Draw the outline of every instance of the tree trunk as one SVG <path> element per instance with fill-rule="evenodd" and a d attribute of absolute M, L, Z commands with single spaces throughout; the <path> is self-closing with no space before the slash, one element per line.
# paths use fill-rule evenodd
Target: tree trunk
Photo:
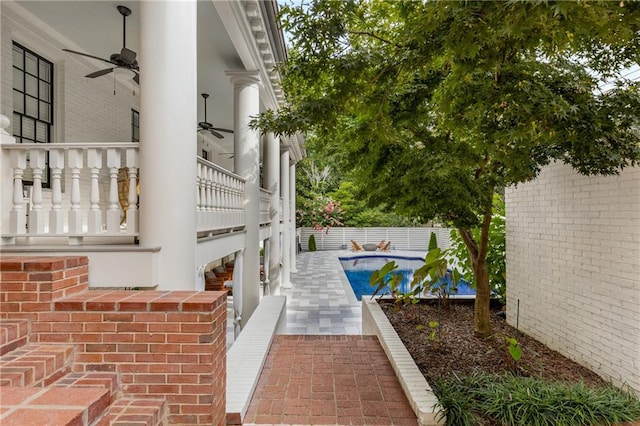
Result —
<path fill-rule="evenodd" d="M 474 335 L 481 337 L 487 337 L 491 334 L 490 311 L 490 286 L 486 259 L 486 255 L 481 259 L 479 258 L 472 262 L 475 282 L 476 286 L 476 295 L 474 309 Z"/>
<path fill-rule="evenodd" d="M 486 259 L 487 255 L 488 241 L 490 225 L 492 217 L 492 206 L 490 205 L 485 208 L 479 243 L 474 240 L 473 233 L 468 229 L 458 229 L 459 232 L 468 250 L 474 275 L 474 281 L 476 288 L 476 295 L 474 309 L 474 335 L 481 337 L 487 337 L 491 335 L 490 310 L 490 295 L 491 291 L 490 286 Z"/>

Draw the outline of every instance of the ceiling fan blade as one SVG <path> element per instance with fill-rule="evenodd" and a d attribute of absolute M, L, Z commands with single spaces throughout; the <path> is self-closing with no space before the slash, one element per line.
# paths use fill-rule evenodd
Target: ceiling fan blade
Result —
<path fill-rule="evenodd" d="M 208 130 L 211 134 L 219 139 L 223 139 L 224 137 L 225 136 L 218 132 L 212 129 L 208 129 Z"/>
<path fill-rule="evenodd" d="M 80 52 L 67 49 L 61 49 L 64 51 L 71 53 L 76 54 L 87 57 L 99 60 L 108 63 L 112 64 L 113 63 L 109 60 L 92 55 Z"/>
<path fill-rule="evenodd" d="M 125 47 L 124 46 L 121 50 L 120 55 L 121 60 L 128 65 L 132 65 L 134 62 L 136 58 L 136 52 L 133 51 Z"/>
<path fill-rule="evenodd" d="M 94 72 L 87 75 L 84 77 L 90 78 L 94 78 L 111 73 L 111 71 L 112 73 L 114 68 L 107 68 L 109 69 L 105 69 Z"/>
<path fill-rule="evenodd" d="M 212 127 L 212 129 L 217 131 L 219 132 L 223 132 L 232 134 L 234 133 L 233 130 L 222 128 Z"/>

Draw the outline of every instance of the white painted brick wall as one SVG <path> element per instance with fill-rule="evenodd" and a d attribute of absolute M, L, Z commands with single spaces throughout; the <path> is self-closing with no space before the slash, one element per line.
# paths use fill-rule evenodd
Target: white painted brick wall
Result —
<path fill-rule="evenodd" d="M 12 40 L 17 42 L 54 63 L 54 122 L 52 137 L 52 142 L 131 142 L 131 108 L 139 110 L 139 88 L 135 86 L 135 96 L 132 86 L 116 82 L 114 96 L 114 81 L 113 74 L 93 79 L 84 78 L 85 75 L 98 69 L 90 67 L 61 50 L 65 46 L 59 43 L 37 25 L 24 20 L 3 6 L 2 11 L 0 53 L 1 63 L 0 68 L 1 80 L 0 107 L 3 114 L 12 119 L 13 107 Z M 84 168 L 81 173 L 81 208 L 85 210 L 89 208 L 89 170 Z M 102 171 L 100 185 L 100 205 L 105 210 L 108 203 L 108 175 L 106 169 Z M 45 188 L 43 192 L 44 206 L 47 210 L 50 205 L 51 192 Z M 63 191 L 70 187 L 70 172 L 65 168 Z M 99 56 L 108 56 L 109 52 L 94 52 Z M 67 207 L 69 201 L 64 198 L 63 210 Z M 106 153 L 103 153 L 103 164 L 106 164 Z"/>
<path fill-rule="evenodd" d="M 507 242 L 507 276 L 508 322 L 515 326 L 519 299 L 519 325 L 521 330 L 618 384 L 625 383 L 640 393 L 640 168 L 624 169 L 619 176 L 601 177 L 580 176 L 567 165 L 554 164 L 544 168 L 537 180 L 506 190 Z"/>

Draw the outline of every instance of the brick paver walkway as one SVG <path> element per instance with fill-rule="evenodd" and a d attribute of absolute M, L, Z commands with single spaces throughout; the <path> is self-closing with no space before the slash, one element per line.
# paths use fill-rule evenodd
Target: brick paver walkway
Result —
<path fill-rule="evenodd" d="M 339 424 L 368 425 L 417 425 L 417 420 L 376 337 L 372 336 L 290 335 L 280 335 L 275 337 L 243 424 L 267 424 L 332 425 Z"/>

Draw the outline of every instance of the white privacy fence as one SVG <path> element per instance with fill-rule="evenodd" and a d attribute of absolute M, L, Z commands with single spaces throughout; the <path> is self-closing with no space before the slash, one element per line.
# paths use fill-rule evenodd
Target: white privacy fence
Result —
<path fill-rule="evenodd" d="M 351 249 L 351 239 L 361 245 L 369 243 L 377 244 L 383 240 L 391 242 L 391 248 L 401 250 L 427 250 L 431 233 L 435 232 L 439 248 L 448 248 L 450 244 L 450 236 L 451 228 L 433 227 L 404 227 L 390 228 L 380 227 L 358 228 L 349 227 L 339 228 L 332 228 L 328 231 L 304 227 L 300 229 L 300 243 L 303 251 L 308 251 L 309 235 L 314 235 L 317 250 L 330 250 Z"/>

